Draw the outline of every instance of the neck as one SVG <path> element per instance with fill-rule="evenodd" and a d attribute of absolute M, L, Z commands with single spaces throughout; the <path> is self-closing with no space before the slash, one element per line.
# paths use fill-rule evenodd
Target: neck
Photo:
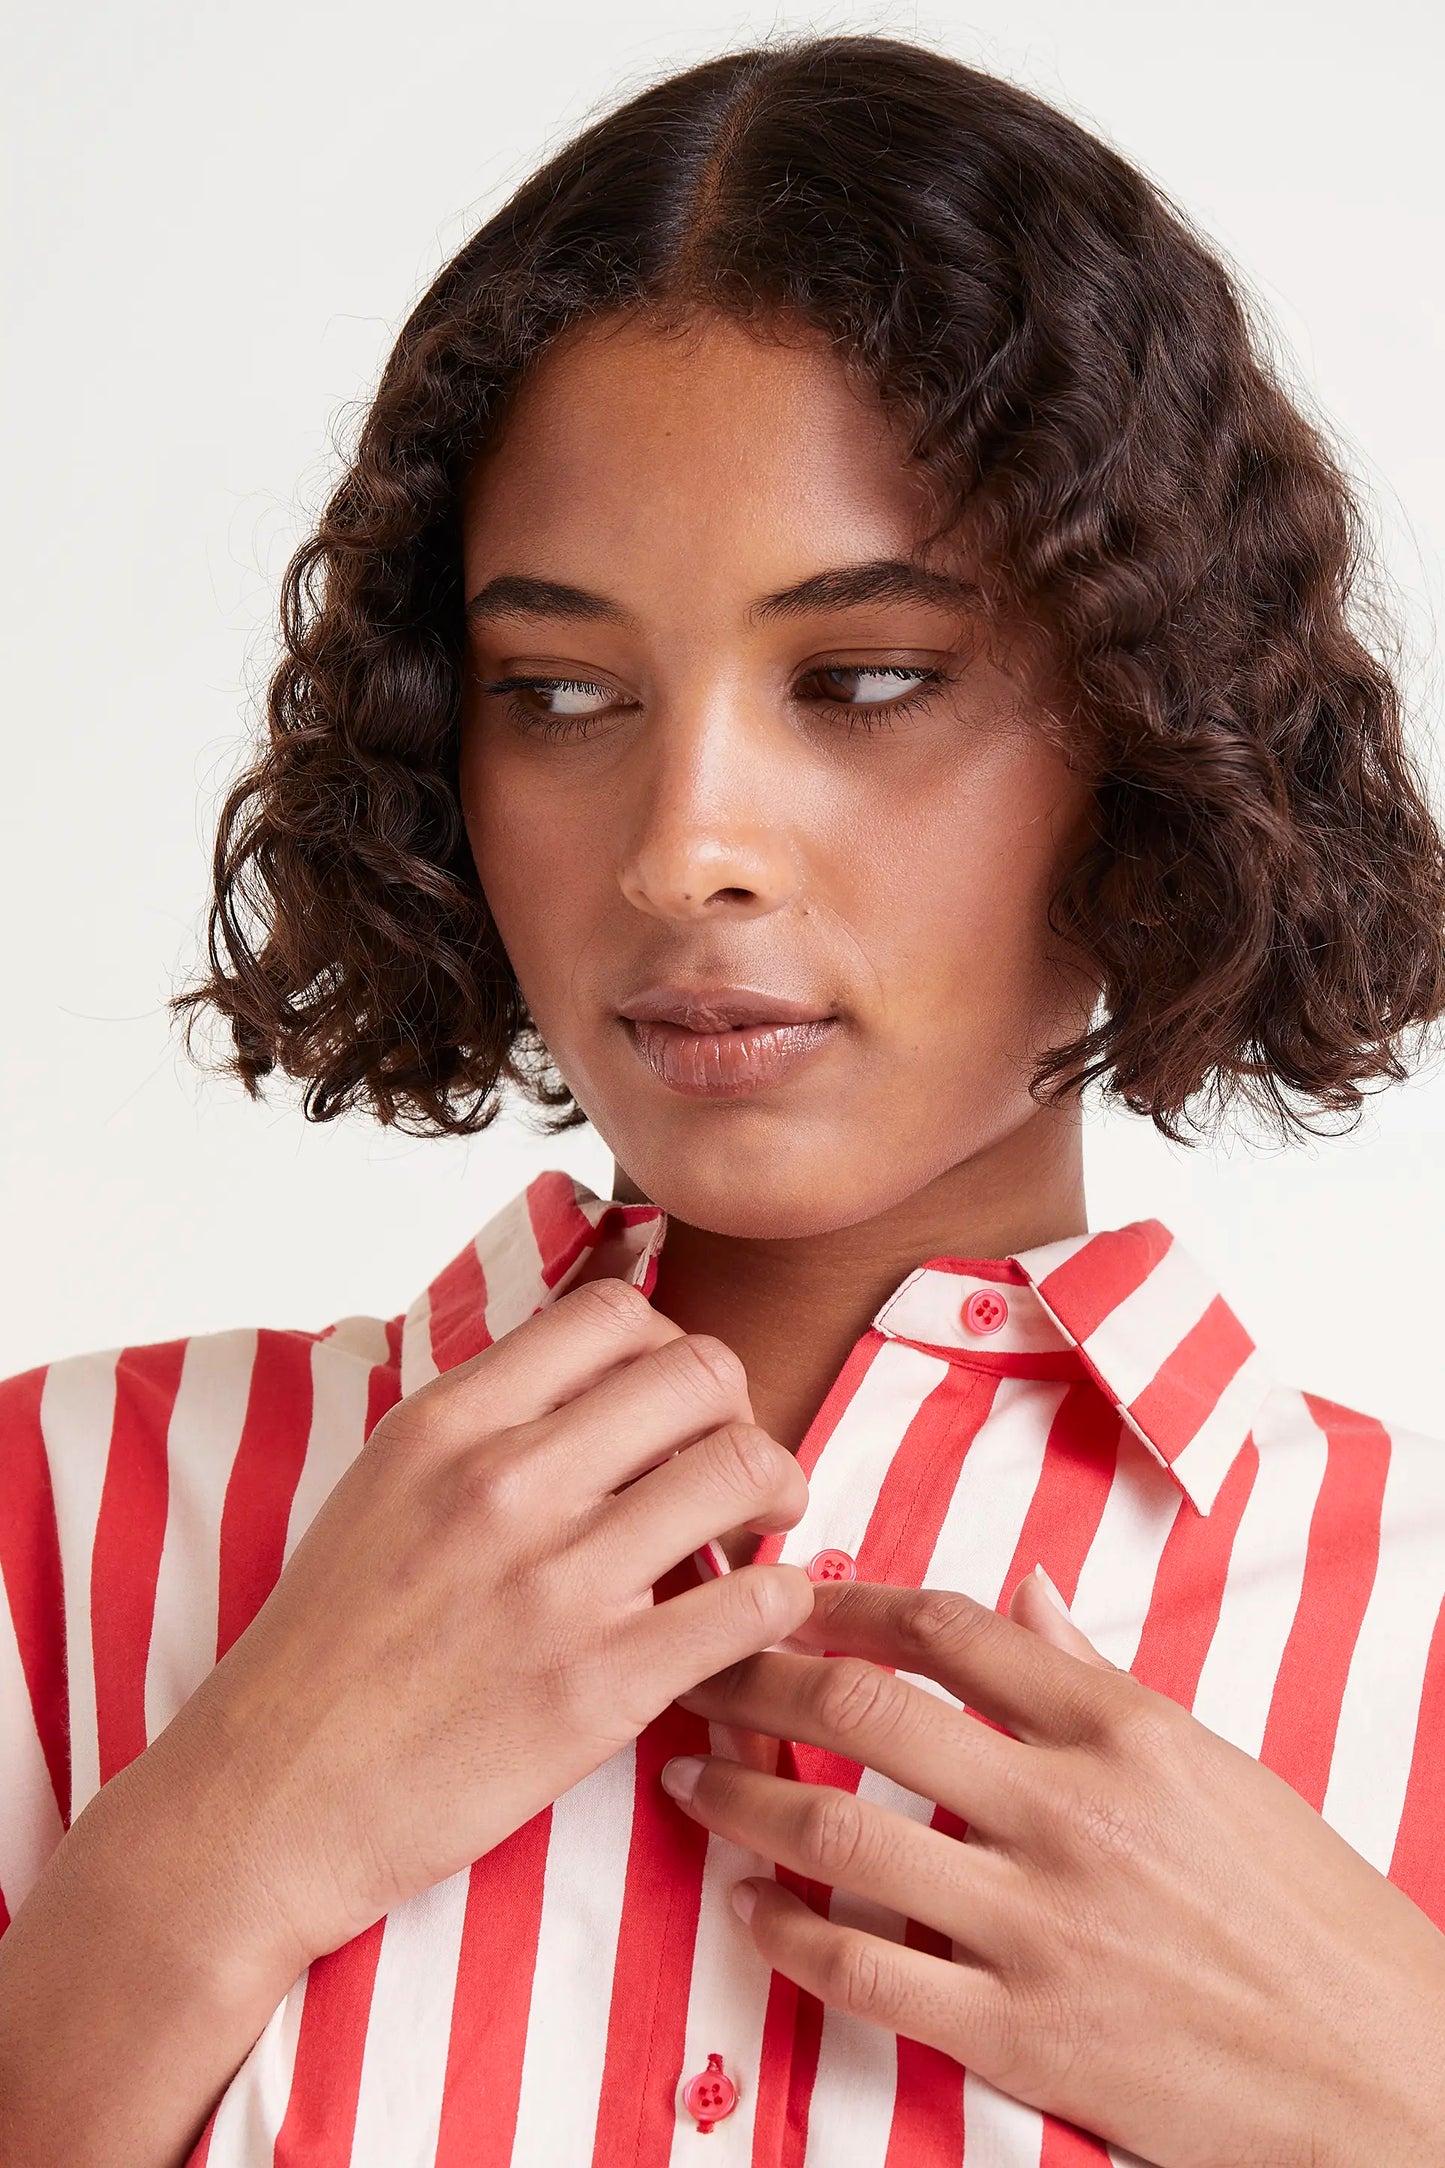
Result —
<path fill-rule="evenodd" d="M 934 1256 L 993 1259 L 1086 1231 L 1080 1118 L 1076 1107 L 1042 1108 L 1001 1142 L 950 1168 L 912 1195 L 871 1219 L 806 1237 L 758 1239 L 725 1235 L 670 1217 L 653 1298 L 657 1308 L 687 1331 L 714 1334 L 733 1348 L 746 1368 L 755 1419 L 790 1450 L 796 1450 L 824 1394 L 879 1307 L 910 1270 Z M 615 1166 L 614 1196 L 647 1202 L 620 1166 Z"/>

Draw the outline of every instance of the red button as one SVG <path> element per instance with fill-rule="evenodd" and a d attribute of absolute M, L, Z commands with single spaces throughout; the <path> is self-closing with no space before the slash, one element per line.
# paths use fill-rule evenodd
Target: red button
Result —
<path fill-rule="evenodd" d="M 824 1549 L 814 1556 L 809 1563 L 807 1569 L 808 1577 L 814 1582 L 843 1582 L 857 1579 L 856 1561 L 846 1552 L 836 1549 Z"/>
<path fill-rule="evenodd" d="M 967 1328 L 977 1334 L 986 1335 L 998 1331 L 1008 1321 L 1008 1304 L 1004 1294 L 992 1289 L 977 1289 L 967 1299 L 962 1308 L 962 1319 Z"/>
<path fill-rule="evenodd" d="M 710 2054 L 706 2070 L 689 2079 L 683 2089 L 683 2103 L 699 2123 L 699 2134 L 708 2134 L 715 2124 L 732 2112 L 737 2100 L 737 2090 L 731 2078 L 723 2072 L 721 2054 Z"/>

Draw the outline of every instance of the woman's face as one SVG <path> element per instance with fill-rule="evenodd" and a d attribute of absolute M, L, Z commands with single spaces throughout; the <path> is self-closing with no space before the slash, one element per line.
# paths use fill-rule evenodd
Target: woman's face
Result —
<path fill-rule="evenodd" d="M 1047 933 L 1048 897 L 1089 830 L 1093 794 L 1039 730 L 1020 683 L 984 654 L 958 554 L 918 546 L 935 509 L 874 395 L 857 392 L 822 340 L 802 332 L 783 345 L 709 315 L 677 337 L 623 318 L 549 349 L 472 478 L 464 520 L 470 651 L 460 768 L 465 818 L 482 885 L 534 1020 L 576 1099 L 642 1193 L 692 1225 L 755 1238 L 814 1234 L 871 1218 L 1047 1115 L 1026 1089 L 1038 1052 L 1082 1027 L 1095 989 Z"/>

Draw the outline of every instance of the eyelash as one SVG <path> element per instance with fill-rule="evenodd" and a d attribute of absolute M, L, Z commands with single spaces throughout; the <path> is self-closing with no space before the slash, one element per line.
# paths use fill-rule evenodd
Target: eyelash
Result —
<path fill-rule="evenodd" d="M 812 704 L 832 708 L 848 715 L 848 732 L 892 727 L 895 718 L 924 704 L 949 680 L 944 671 L 896 665 L 823 665 L 807 674 L 814 677 L 825 671 L 840 674 L 907 677 L 919 680 L 914 690 L 887 702 L 855 703 L 828 700 L 816 695 Z M 519 728 L 546 739 L 584 738 L 590 734 L 586 726 L 602 720 L 601 716 L 545 716 L 526 707 L 517 695 L 524 692 L 607 691 L 595 681 L 577 678 L 516 675 L 494 680 L 479 680 L 480 691 L 497 695 L 510 695 L 506 711 Z"/>

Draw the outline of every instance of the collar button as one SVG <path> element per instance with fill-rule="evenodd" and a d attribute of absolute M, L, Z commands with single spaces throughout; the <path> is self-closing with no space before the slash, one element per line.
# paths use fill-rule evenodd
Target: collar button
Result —
<path fill-rule="evenodd" d="M 1001 1329 L 1007 1321 L 1009 1313 L 1008 1301 L 1000 1290 L 980 1288 L 970 1294 L 962 1307 L 962 1322 L 969 1331 L 979 1335 L 990 1335 Z"/>

